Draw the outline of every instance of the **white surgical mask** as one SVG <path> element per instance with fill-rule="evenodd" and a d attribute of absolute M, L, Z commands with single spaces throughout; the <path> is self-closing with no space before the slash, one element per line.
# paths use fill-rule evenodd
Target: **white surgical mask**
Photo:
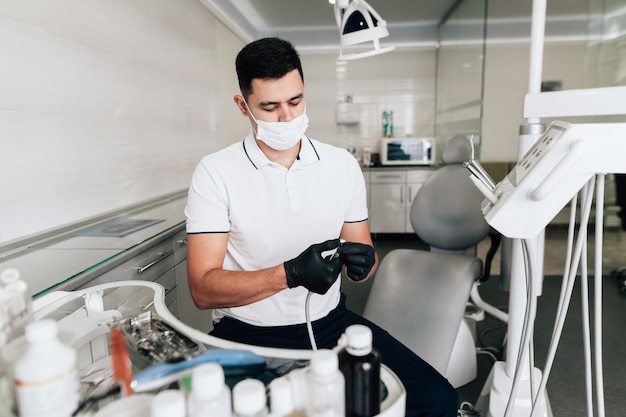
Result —
<path fill-rule="evenodd" d="M 309 120 L 306 114 L 306 107 L 301 115 L 287 122 L 269 122 L 258 120 L 254 117 L 247 104 L 245 102 L 248 112 L 257 125 L 256 138 L 262 141 L 273 149 L 281 151 L 289 149 L 297 144 L 299 140 L 303 137 L 308 125 Z"/>

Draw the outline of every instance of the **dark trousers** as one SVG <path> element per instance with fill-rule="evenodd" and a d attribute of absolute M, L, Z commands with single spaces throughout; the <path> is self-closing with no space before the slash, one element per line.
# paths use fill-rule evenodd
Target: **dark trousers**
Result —
<path fill-rule="evenodd" d="M 317 347 L 330 349 L 336 346 L 339 337 L 350 324 L 363 324 L 372 329 L 374 346 L 380 355 L 382 362 L 398 376 L 407 392 L 406 416 L 456 417 L 458 409 L 458 395 L 446 379 L 433 368 L 387 332 L 361 316 L 347 309 L 345 305 L 345 295 L 342 294 L 339 306 L 327 316 L 312 323 L 313 330 Z M 210 334 L 220 338 L 252 345 L 294 349 L 312 349 L 305 324 L 273 327 L 262 327 L 250 325 L 237 320 L 225 317 L 218 323 Z"/>

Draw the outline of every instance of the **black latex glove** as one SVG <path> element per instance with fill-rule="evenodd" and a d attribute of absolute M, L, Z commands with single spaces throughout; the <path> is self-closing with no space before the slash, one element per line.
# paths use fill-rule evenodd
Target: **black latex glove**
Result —
<path fill-rule="evenodd" d="M 324 259 L 321 253 L 337 248 L 340 244 L 340 239 L 333 239 L 322 243 L 312 245 L 297 257 L 284 263 L 288 287 L 293 288 L 299 286 L 303 286 L 313 292 L 320 294 L 325 294 L 339 276 L 343 265 L 340 257 L 332 257 L 329 259 Z"/>
<path fill-rule="evenodd" d="M 352 281 L 360 281 L 366 278 L 368 275 L 375 262 L 375 251 L 372 246 L 360 243 L 352 242 L 345 242 L 338 250 L 339 256 L 342 262 L 346 265 L 347 275 Z"/>

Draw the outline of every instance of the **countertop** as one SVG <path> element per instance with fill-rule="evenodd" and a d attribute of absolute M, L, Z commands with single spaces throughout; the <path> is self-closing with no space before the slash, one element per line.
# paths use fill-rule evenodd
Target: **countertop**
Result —
<path fill-rule="evenodd" d="M 374 166 L 361 166 L 362 171 L 370 171 L 391 170 L 393 169 L 398 170 L 434 170 L 438 168 L 438 165 L 378 165 Z"/>
<path fill-rule="evenodd" d="M 184 209 L 186 202 L 186 192 L 181 192 L 147 204 L 127 209 L 114 215 L 99 219 L 93 223 L 40 242 L 35 242 L 17 250 L 0 253 L 0 264 L 3 268 L 16 268 L 28 286 L 31 294 L 35 297 L 55 289 L 71 290 L 94 278 L 106 270 L 111 269 L 133 256 L 137 252 L 155 242 L 173 235 L 184 228 L 185 222 Z M 117 219 L 137 219 L 158 220 L 158 222 L 141 229 L 120 237 L 108 236 L 93 236 L 85 235 L 85 231 L 93 230 L 94 226 Z"/>

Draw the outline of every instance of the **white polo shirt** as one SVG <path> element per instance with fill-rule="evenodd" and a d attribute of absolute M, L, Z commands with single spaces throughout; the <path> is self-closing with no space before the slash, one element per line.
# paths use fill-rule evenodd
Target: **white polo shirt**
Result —
<path fill-rule="evenodd" d="M 367 219 L 366 193 L 363 175 L 355 158 L 345 150 L 307 138 L 303 139 L 299 156 L 290 169 L 268 160 L 250 133 L 244 140 L 203 158 L 195 169 L 189 190 L 186 212 L 188 233 L 229 233 L 229 239 L 223 269 L 252 271 L 278 265 L 297 256 L 312 244 L 338 238 L 344 222 L 359 222 Z M 225 315 L 254 325 L 263 326 L 291 325 L 305 322 L 305 299 L 308 291 L 302 287 L 284 290 L 268 298 L 243 306 L 213 310 L 213 317 L 217 322 Z M 338 305 L 340 293 L 340 278 L 325 295 L 313 294 L 310 301 L 311 320 L 322 318 Z"/>

